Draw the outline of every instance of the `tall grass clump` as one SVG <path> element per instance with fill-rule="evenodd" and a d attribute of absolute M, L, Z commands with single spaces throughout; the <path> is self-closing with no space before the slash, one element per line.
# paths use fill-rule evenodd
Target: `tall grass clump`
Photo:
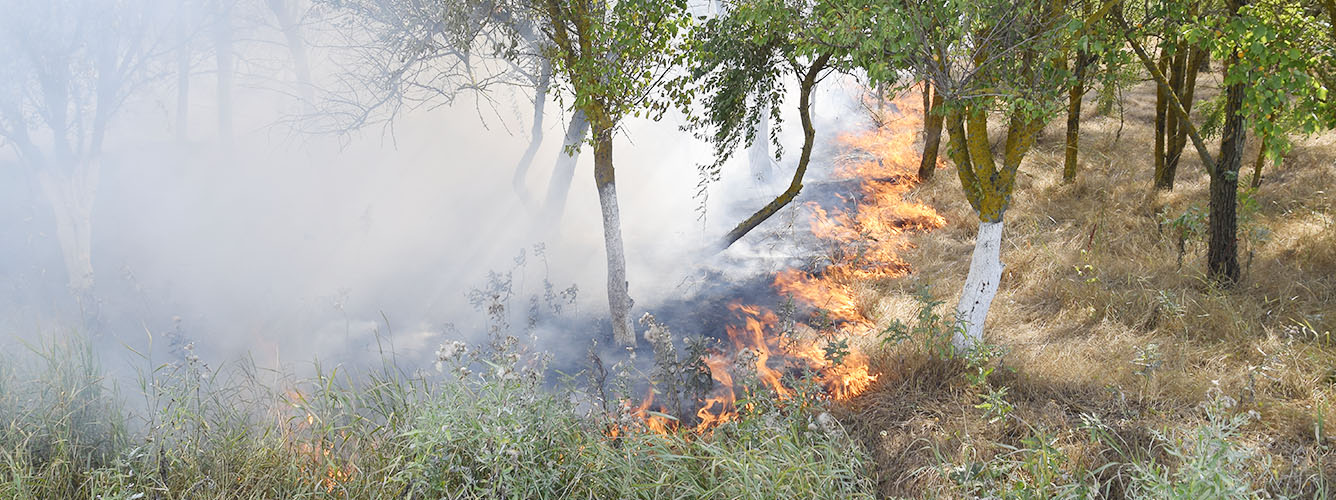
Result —
<path fill-rule="evenodd" d="M 989 458 L 956 462 L 938 453 L 939 468 L 954 485 L 954 490 L 967 496 L 1009 499 L 1077 499 L 1113 497 L 1143 500 L 1249 499 L 1272 498 L 1271 494 L 1255 486 L 1267 480 L 1263 471 L 1271 470 L 1267 459 L 1240 442 L 1239 430 L 1257 416 L 1234 411 L 1235 402 L 1216 391 L 1202 405 L 1205 420 L 1184 430 L 1152 431 L 1153 441 L 1145 448 L 1133 445 L 1095 415 L 1082 414 L 1080 427 L 1088 432 L 1088 442 L 1060 446 L 1057 436 L 1034 429 L 1015 446 L 991 442 L 997 448 Z M 1119 458 L 1096 465 L 1074 459 L 1067 450 L 1080 449 L 1080 445 L 1109 453 Z M 1114 478 L 1118 484 L 1102 483 L 1100 478 Z M 1319 491 L 1317 496 L 1325 498 L 1326 491 Z"/>
<path fill-rule="evenodd" d="M 85 484 L 102 476 L 100 472 L 117 466 L 120 456 L 129 443 L 125 420 L 116 396 L 107 383 L 90 344 L 82 337 L 72 336 L 62 339 L 48 339 L 37 345 L 27 345 L 30 357 L 4 355 L 0 362 L 0 498 L 66 498 L 87 497 Z"/>
<path fill-rule="evenodd" d="M 439 371 L 404 372 L 387 360 L 383 369 L 360 374 L 315 365 L 314 374 L 301 380 L 263 371 L 244 361 L 213 368 L 200 361 L 187 342 L 167 362 L 158 362 L 144 350 L 138 387 L 144 401 L 124 405 L 108 385 L 86 340 L 76 338 L 35 347 L 36 361 L 0 366 L 0 498 L 187 499 L 396 499 L 809 498 L 824 499 L 873 498 L 864 454 L 831 415 L 814 379 L 798 395 L 781 400 L 757 386 L 743 389 L 736 418 L 702 433 L 685 425 L 663 430 L 649 426 L 630 398 L 577 382 L 581 373 L 550 382 L 547 355 L 526 349 L 514 336 L 498 336 L 477 348 L 449 340 L 437 353 Z M 620 383 L 621 387 L 643 388 L 644 380 Z"/>
<path fill-rule="evenodd" d="M 1126 464 L 1132 473 L 1127 495 L 1132 498 L 1180 500 L 1208 498 L 1231 499 L 1271 498 L 1267 493 L 1253 486 L 1256 479 L 1249 469 L 1257 464 L 1263 470 L 1270 470 L 1267 460 L 1237 441 L 1240 429 L 1258 416 L 1254 412 L 1240 413 L 1234 412 L 1236 401 L 1214 389 L 1202 405 L 1206 420 L 1185 432 L 1152 432 L 1158 446 L 1166 456 L 1165 460 L 1157 460 L 1153 449 L 1136 455 L 1144 458 Z M 1129 456 L 1126 444 L 1118 439 L 1098 418 L 1087 415 L 1083 417 L 1083 425 L 1097 441 L 1108 446 L 1124 457 Z"/>

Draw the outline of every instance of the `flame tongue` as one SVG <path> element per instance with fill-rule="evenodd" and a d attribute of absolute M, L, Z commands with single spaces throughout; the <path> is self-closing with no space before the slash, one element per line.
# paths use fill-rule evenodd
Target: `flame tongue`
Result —
<path fill-rule="evenodd" d="M 696 414 L 699 422 L 695 429 L 696 433 L 702 433 L 713 427 L 731 420 L 735 414 L 734 407 L 736 399 L 733 380 L 728 368 L 730 363 L 727 359 L 717 355 L 710 355 L 704 361 L 710 370 L 712 378 L 716 384 L 715 395 L 706 399 L 704 405 Z"/>
<path fill-rule="evenodd" d="M 772 311 L 753 305 L 743 305 L 737 301 L 727 306 L 743 321 L 745 326 L 741 328 L 732 325 L 726 326 L 726 332 L 731 340 L 739 357 L 750 354 L 755 356 L 755 369 L 761 382 L 776 392 L 782 400 L 791 396 L 792 392 L 781 383 L 782 374 L 771 367 L 769 363 L 772 356 L 772 348 L 777 348 L 779 337 L 772 329 L 779 321 Z"/>

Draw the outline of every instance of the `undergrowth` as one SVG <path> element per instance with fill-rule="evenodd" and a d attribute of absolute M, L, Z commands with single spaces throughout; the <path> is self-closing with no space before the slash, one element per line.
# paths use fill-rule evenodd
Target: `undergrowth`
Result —
<path fill-rule="evenodd" d="M 873 498 L 862 451 L 826 411 L 826 402 L 814 393 L 797 400 L 779 401 L 757 390 L 739 404 L 739 416 L 700 435 L 688 428 L 659 433 L 627 414 L 629 403 L 607 414 L 589 386 L 578 385 L 576 376 L 547 381 L 546 355 L 528 350 L 517 338 L 502 335 L 479 347 L 448 341 L 437 354 L 439 371 L 406 375 L 388 361 L 382 370 L 356 374 L 316 366 L 315 375 L 299 380 L 276 376 L 273 382 L 250 363 L 240 362 L 216 368 L 202 364 L 187 343 L 181 360 L 157 364 L 145 350 L 138 388 L 143 405 L 121 405 L 121 395 L 103 374 L 87 341 L 73 336 L 31 348 L 37 356 L 2 360 L 0 371 L 0 497 L 19 499 L 86 498 L 104 499 L 441 498 L 655 498 Z M 622 422 L 613 435 L 608 422 Z"/>

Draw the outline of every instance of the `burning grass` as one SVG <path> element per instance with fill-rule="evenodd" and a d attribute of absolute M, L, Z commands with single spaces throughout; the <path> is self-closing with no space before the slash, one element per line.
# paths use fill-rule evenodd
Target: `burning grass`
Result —
<path fill-rule="evenodd" d="M 823 388 L 819 397 L 842 401 L 858 396 L 879 377 L 870 367 L 864 348 L 876 340 L 874 315 L 855 299 L 863 282 L 901 277 L 909 270 L 899 253 L 909 247 L 903 235 L 910 232 L 931 231 L 945 222 L 932 208 L 904 198 L 916 180 L 918 156 L 913 147 L 915 132 L 922 125 L 922 111 L 913 99 L 896 99 L 898 113 L 882 122 L 882 127 L 840 137 L 844 154 L 837 160 L 836 181 L 858 186 L 859 193 L 842 195 L 837 207 L 826 208 L 815 202 L 808 202 L 811 233 L 831 250 L 829 264 L 813 272 L 787 268 L 776 275 L 772 286 L 778 295 L 791 299 L 804 312 L 814 313 L 803 319 L 796 310 L 787 312 L 784 322 L 774 311 L 758 305 L 734 302 L 727 306 L 733 317 L 725 328 L 726 344 L 701 356 L 702 370 L 708 372 L 713 386 L 708 393 L 694 398 L 698 408 L 694 413 L 678 411 L 675 415 L 696 417 L 692 428 L 697 434 L 709 433 L 715 426 L 735 419 L 742 396 L 736 380 L 755 377 L 758 386 L 782 402 L 795 397 L 792 373 L 806 373 Z M 655 403 L 653 389 L 633 409 L 651 429 L 666 433 L 677 427 L 664 403 Z M 650 332 L 645 335 L 655 346 L 656 356 L 673 351 L 671 337 L 655 340 L 665 332 L 650 319 Z M 678 391 L 668 390 L 668 402 L 676 402 L 684 398 Z M 674 352 L 659 365 L 680 365 Z M 684 384 L 663 384 L 672 389 Z"/>

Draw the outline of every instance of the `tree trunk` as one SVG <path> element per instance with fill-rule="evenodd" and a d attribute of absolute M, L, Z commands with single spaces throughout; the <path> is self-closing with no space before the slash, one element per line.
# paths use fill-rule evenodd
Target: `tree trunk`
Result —
<path fill-rule="evenodd" d="M 802 188 L 802 181 L 810 161 L 814 143 L 815 131 L 811 115 L 811 94 L 817 83 L 820 73 L 825 69 L 831 54 L 826 53 L 819 56 L 808 69 L 800 85 L 799 113 L 804 136 L 804 141 L 796 170 L 788 188 L 772 201 L 729 231 L 714 247 L 713 251 L 721 251 L 727 248 L 788 204 L 798 195 Z"/>
<path fill-rule="evenodd" d="M 1003 231 L 1003 221 L 1000 217 L 997 221 L 980 223 L 969 271 L 957 308 L 957 318 L 961 323 L 953 336 L 953 346 L 959 351 L 967 350 L 979 344 L 983 338 L 983 328 L 991 303 L 997 292 L 1003 268 L 1000 258 L 1000 248 Z"/>
<path fill-rule="evenodd" d="M 1191 54 L 1185 63 L 1185 73 L 1176 91 L 1185 110 L 1190 112 L 1194 102 L 1195 88 L 1199 73 L 1200 61 L 1206 58 L 1207 52 L 1197 47 L 1191 47 Z M 1188 128 L 1184 119 L 1179 117 L 1175 131 L 1168 146 L 1166 161 L 1168 189 L 1172 189 L 1176 176 L 1176 171 L 1179 164 L 1188 139 Z"/>
<path fill-rule="evenodd" d="M 923 153 L 917 175 L 921 182 L 931 179 L 937 168 L 937 160 L 939 152 L 944 119 L 943 98 L 940 93 L 934 92 L 930 84 L 925 81 L 924 86 L 924 142 Z"/>
<path fill-rule="evenodd" d="M 611 127 L 600 125 L 595 131 L 595 163 L 594 172 L 602 213 L 608 269 L 608 296 L 614 340 L 620 346 L 635 346 L 636 339 L 631 316 L 632 300 L 629 295 L 619 210 L 616 193 L 614 169 L 612 159 L 613 148 Z"/>
<path fill-rule="evenodd" d="M 1080 127 L 1080 118 L 1083 98 L 1085 91 L 1085 78 L 1088 55 L 1078 50 L 1074 73 L 1075 81 L 1069 90 L 1069 106 L 1067 120 L 1065 157 L 1064 163 L 1063 178 L 1063 183 L 1071 183 L 1075 181 L 1078 165 Z"/>
<path fill-rule="evenodd" d="M 1099 116 L 1111 116 L 1114 105 L 1118 98 L 1117 80 L 1116 69 L 1112 64 L 1112 54 L 1104 62 L 1102 66 L 1102 71 L 1106 74 L 1101 84 L 1098 96 L 1098 103 L 1095 113 Z"/>
<path fill-rule="evenodd" d="M 573 113 L 563 141 L 563 146 L 557 157 L 542 210 L 542 214 L 546 221 L 544 225 L 548 231 L 555 231 L 559 226 L 578 161 L 581 144 L 584 140 L 590 126 L 585 114 L 578 110 Z"/>
<path fill-rule="evenodd" d="M 1201 160 L 1204 169 L 1210 172 L 1216 163 L 1206 146 L 1201 136 L 1192 124 L 1189 112 L 1177 95 L 1172 92 L 1167 92 L 1169 111 L 1179 113 L 1180 129 L 1185 129 L 1188 136 L 1192 141 Z M 1149 57 L 1144 49 L 1136 39 L 1130 35 L 1131 29 L 1122 18 L 1115 18 L 1124 33 L 1124 37 L 1138 58 L 1160 87 L 1167 89 L 1169 85 L 1168 80 L 1153 61 Z"/>
<path fill-rule="evenodd" d="M 1237 251 L 1237 203 L 1238 175 L 1240 169 L 1246 132 L 1241 111 L 1244 97 L 1244 83 L 1233 83 L 1226 88 L 1226 99 L 1220 156 L 1210 179 L 1208 270 L 1211 279 L 1218 284 L 1230 285 L 1238 281 L 1240 273 Z M 1224 70 L 1227 74 L 1234 65 L 1240 64 L 1240 58 L 1237 51 L 1231 51 Z M 1245 3 L 1243 0 L 1230 0 L 1230 9 L 1236 17 Z"/>
<path fill-rule="evenodd" d="M 56 224 L 56 237 L 62 253 L 63 262 L 67 275 L 69 289 L 76 299 L 84 300 L 94 285 L 94 276 L 91 258 L 91 222 L 92 206 L 95 199 L 101 164 L 95 160 L 76 168 L 68 175 L 52 172 L 47 168 L 37 172 L 38 183 L 51 206 Z"/>
<path fill-rule="evenodd" d="M 986 112 L 978 109 L 951 110 L 945 120 L 950 134 L 948 153 L 956 164 L 962 187 L 980 222 L 979 230 L 968 276 L 957 307 L 957 322 L 952 341 L 957 350 L 968 350 L 982 341 L 984 324 L 992 301 L 997 292 L 1003 267 L 1000 260 L 1000 247 L 1003 230 L 1003 217 L 1013 191 L 1015 175 L 1024 156 L 1033 144 L 1035 135 L 1043 127 L 1040 122 L 1013 117 L 1009 123 L 1002 168 L 997 170 L 988 136 Z"/>
<path fill-rule="evenodd" d="M 191 56 L 190 37 L 188 33 L 188 23 L 184 20 L 177 23 L 177 41 L 179 45 L 176 50 L 177 68 L 177 104 L 176 113 L 177 141 L 183 144 L 189 141 L 188 127 L 189 111 L 189 95 L 191 64 Z"/>
<path fill-rule="evenodd" d="M 764 185 L 769 179 L 774 169 L 770 148 L 770 126 L 768 113 L 762 113 L 761 118 L 755 126 L 753 133 L 755 138 L 748 151 L 748 156 L 752 178 L 758 185 Z"/>
<path fill-rule="evenodd" d="M 215 51 L 217 78 L 218 117 L 219 135 L 224 151 L 228 151 L 234 142 L 233 131 L 233 109 L 232 94 L 234 70 L 235 69 L 232 24 L 232 4 L 230 0 L 224 0 L 219 12 L 214 31 Z"/>
<path fill-rule="evenodd" d="M 1176 177 L 1176 163 L 1172 162 L 1173 146 L 1178 134 L 1180 126 L 1179 116 L 1168 108 L 1168 104 L 1166 101 L 1166 125 L 1164 135 L 1165 146 L 1163 164 L 1163 168 L 1167 176 L 1172 179 Z M 1175 54 L 1170 58 L 1168 75 L 1169 91 L 1178 96 L 1183 96 L 1183 87 L 1185 76 L 1186 55 L 1183 47 L 1175 46 Z"/>
<path fill-rule="evenodd" d="M 1168 85 L 1161 83 L 1157 85 L 1154 129 L 1155 136 L 1154 149 L 1154 184 L 1157 189 L 1172 189 L 1173 177 L 1167 172 L 1165 161 L 1168 102 L 1168 94 L 1170 90 Z M 1161 74 L 1165 72 L 1169 64 L 1169 57 L 1167 47 L 1162 47 L 1159 58 L 1158 67 Z"/>
<path fill-rule="evenodd" d="M 299 95 L 309 104 L 313 99 L 313 86 L 311 72 L 305 42 L 297 16 L 292 10 L 293 6 L 290 0 L 267 0 L 270 9 L 274 13 L 287 44 L 293 60 L 295 73 L 299 86 Z"/>
<path fill-rule="evenodd" d="M 1266 155 L 1267 145 L 1269 141 L 1269 135 L 1263 134 L 1260 140 L 1258 153 L 1255 160 L 1252 178 L 1250 184 L 1251 188 L 1256 188 L 1260 187 L 1262 177 L 1261 175 Z"/>
<path fill-rule="evenodd" d="M 551 72 L 549 64 L 543 63 L 540 71 L 534 92 L 533 119 L 529 144 L 523 154 L 516 167 L 512 180 L 512 185 L 516 194 L 526 206 L 533 210 L 534 203 L 527 191 L 525 184 L 527 175 L 533 163 L 534 158 L 543 140 L 543 121 L 545 113 L 546 95 L 550 85 Z"/>

